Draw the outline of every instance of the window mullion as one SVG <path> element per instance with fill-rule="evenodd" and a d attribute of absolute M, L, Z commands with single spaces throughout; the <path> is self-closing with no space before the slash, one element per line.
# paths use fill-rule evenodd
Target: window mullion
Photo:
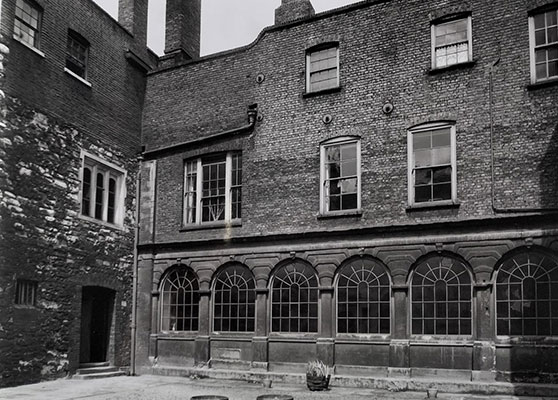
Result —
<path fill-rule="evenodd" d="M 232 154 L 228 152 L 226 156 L 225 173 L 225 221 L 231 221 L 232 206 L 231 202 L 232 196 L 231 190 L 232 174 Z"/>
<path fill-rule="evenodd" d="M 197 192 L 196 201 L 196 208 L 195 223 L 201 224 L 202 210 L 202 204 L 203 174 L 202 161 L 201 158 L 197 160 L 196 169 L 197 169 L 196 180 L 196 194 Z"/>

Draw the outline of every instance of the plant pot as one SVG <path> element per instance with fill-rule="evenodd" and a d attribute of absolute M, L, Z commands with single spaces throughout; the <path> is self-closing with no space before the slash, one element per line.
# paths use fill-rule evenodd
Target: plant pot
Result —
<path fill-rule="evenodd" d="M 330 375 L 324 376 L 316 376 L 306 374 L 307 385 L 308 389 L 312 391 L 318 391 L 327 390 L 329 385 L 330 377 Z"/>

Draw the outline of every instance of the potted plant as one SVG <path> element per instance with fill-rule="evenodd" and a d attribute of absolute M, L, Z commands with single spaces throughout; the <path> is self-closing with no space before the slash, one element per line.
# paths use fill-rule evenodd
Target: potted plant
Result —
<path fill-rule="evenodd" d="M 330 377 L 330 370 L 323 362 L 318 360 L 308 362 L 306 374 L 307 386 L 311 391 L 327 390 L 329 385 Z"/>

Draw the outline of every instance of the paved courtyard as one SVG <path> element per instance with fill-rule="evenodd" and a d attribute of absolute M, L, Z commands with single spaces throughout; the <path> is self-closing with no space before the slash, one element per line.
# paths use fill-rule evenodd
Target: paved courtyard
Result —
<path fill-rule="evenodd" d="M 79 380 L 65 379 L 4 389 L 0 389 L 0 399 L 13 400 L 46 400 L 50 399 L 63 400 L 77 399 L 96 400 L 100 399 L 121 400 L 151 400 L 155 399 L 174 400 L 189 400 L 192 396 L 201 395 L 218 395 L 225 396 L 232 400 L 247 400 L 254 399 L 263 394 L 289 394 L 296 400 L 316 399 L 325 400 L 339 399 L 348 400 L 396 399 L 405 400 L 426 399 L 426 392 L 394 392 L 355 388 L 344 388 L 332 387 L 328 392 L 310 392 L 304 386 L 282 385 L 275 385 L 271 388 L 263 388 L 260 384 L 234 381 L 222 381 L 211 379 L 196 379 L 177 377 L 147 376 L 139 377 L 120 377 L 90 380 Z M 533 397 L 495 396 L 487 396 L 439 393 L 438 398 L 444 400 L 547 400 L 551 398 Z"/>

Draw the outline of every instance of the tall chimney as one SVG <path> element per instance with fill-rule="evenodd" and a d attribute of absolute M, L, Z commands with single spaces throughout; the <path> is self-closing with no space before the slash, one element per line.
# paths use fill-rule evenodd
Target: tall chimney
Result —
<path fill-rule="evenodd" d="M 312 16 L 316 13 L 312 5 L 310 0 L 282 0 L 281 4 L 275 11 L 275 25 L 287 23 L 295 20 Z"/>
<path fill-rule="evenodd" d="M 180 58 L 191 59 L 199 58 L 200 48 L 200 35 L 201 13 L 201 0 L 167 0 L 166 7 L 166 25 L 165 54 L 173 53 Z"/>
<path fill-rule="evenodd" d="M 146 46 L 147 38 L 148 5 L 148 0 L 119 0 L 118 20 L 121 25 L 134 35 L 137 44 L 144 46 Z"/>

